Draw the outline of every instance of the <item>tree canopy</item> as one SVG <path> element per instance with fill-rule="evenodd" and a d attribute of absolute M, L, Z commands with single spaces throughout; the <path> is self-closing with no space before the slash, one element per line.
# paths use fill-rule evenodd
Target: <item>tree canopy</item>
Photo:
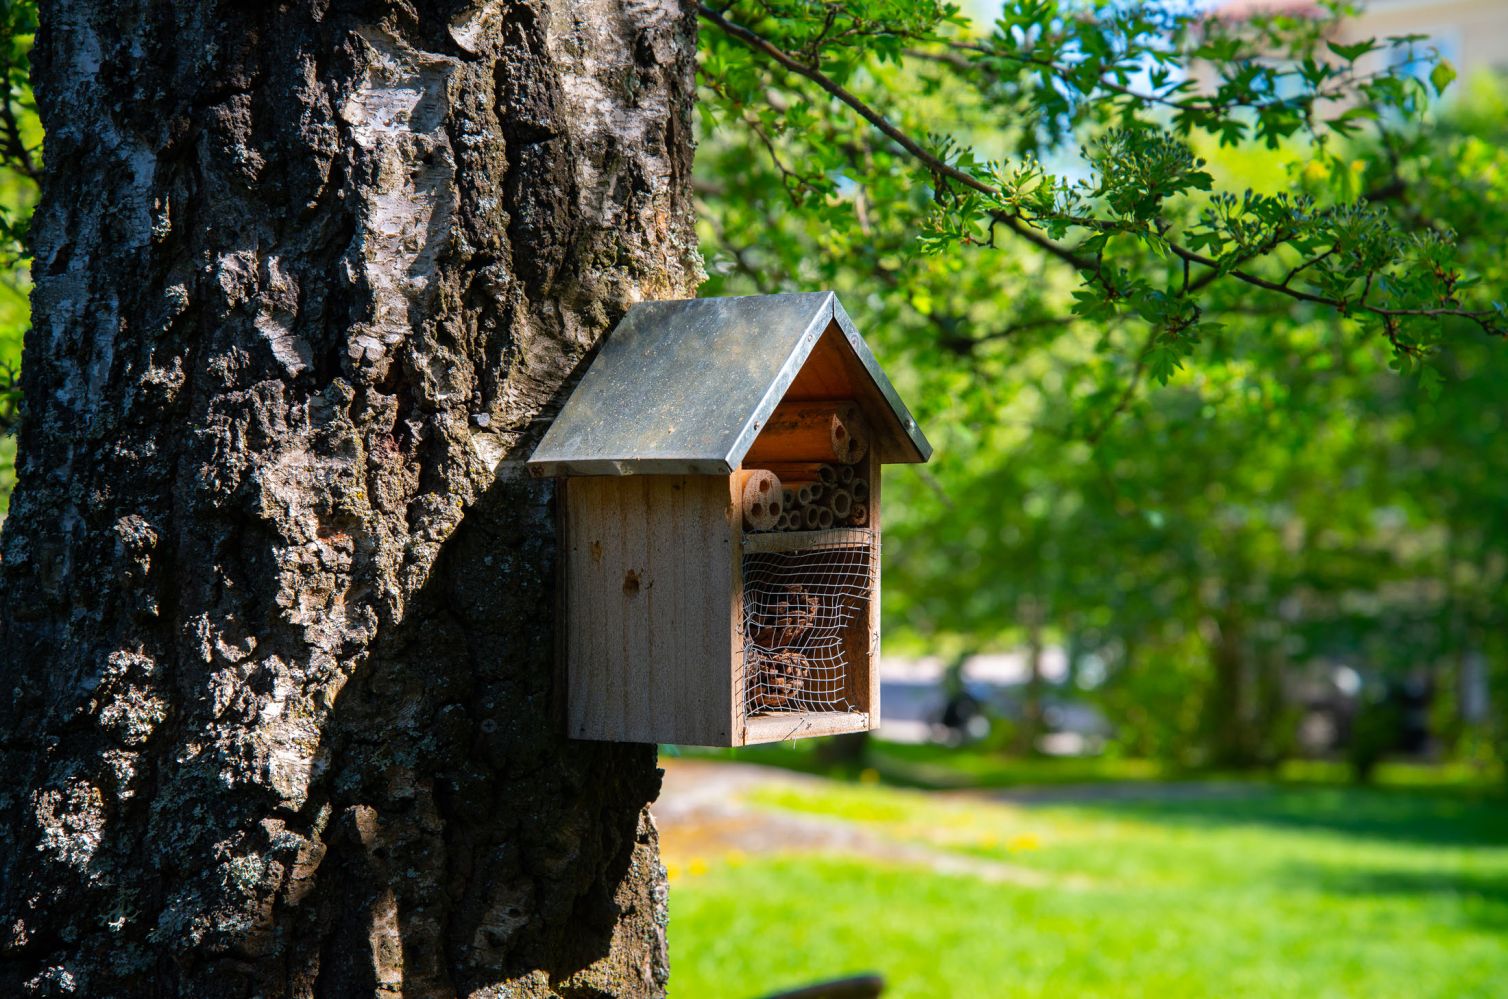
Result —
<path fill-rule="evenodd" d="M 1296 723 L 1279 687 L 1343 664 L 1374 680 L 1423 669 L 1452 703 L 1462 658 L 1480 654 L 1500 663 L 1502 545 L 1493 395 L 1505 363 L 1495 232 L 1501 228 L 1504 106 L 1490 85 L 1441 103 L 1456 74 L 1419 36 L 1343 44 L 1336 29 L 1353 7 L 1334 3 L 1320 19 L 1266 13 L 1231 21 L 1168 5 L 1008 3 L 993 26 L 977 27 L 948 5 L 741 3 L 704 11 L 704 141 L 698 157 L 709 294 L 836 286 L 888 356 L 904 358 L 903 386 L 938 443 L 938 458 L 919 476 L 897 475 L 887 547 L 887 630 L 912 648 L 987 648 L 1019 640 L 1022 600 L 1046 607 L 1051 629 L 1070 649 L 1081 684 L 1110 707 L 1127 750 L 1242 762 L 1284 753 Z M 1453 716 L 1440 726 L 1451 737 L 1486 739 Z"/>
<path fill-rule="evenodd" d="M 898 475 L 887 561 L 887 628 L 915 646 L 982 648 L 1015 640 L 1021 600 L 1038 601 L 1090 687 L 1124 720 L 1127 747 L 1140 751 L 1209 753 L 1222 656 L 1235 657 L 1267 730 L 1286 732 L 1278 701 L 1263 694 L 1296 668 L 1343 661 L 1376 675 L 1425 665 L 1448 686 L 1468 653 L 1504 662 L 1501 586 L 1507 566 L 1497 385 L 1508 370 L 1497 236 L 1503 229 L 1508 109 L 1494 87 L 1464 89 L 1422 36 L 1337 42 L 1353 4 L 1327 0 L 1320 18 L 1270 12 L 1225 19 L 1190 5 L 1010 0 L 987 25 L 938 0 L 741 0 L 701 7 L 701 141 L 696 175 L 708 295 L 835 287 L 878 346 L 939 446 L 939 459 L 920 475 Z M 13 385 L 26 323 L 26 227 L 43 157 L 27 68 L 35 5 L 0 3 L 5 76 L 0 135 L 0 497 L 7 493 L 20 401 Z"/>
<path fill-rule="evenodd" d="M 20 399 L 17 387 L 23 335 L 28 324 L 29 262 L 26 251 L 26 233 L 39 182 L 41 131 L 30 86 L 29 54 L 36 25 L 35 3 L 6 1 L 0 4 L 0 71 L 3 75 L 3 89 L 0 93 L 0 518 L 4 515 L 14 473 L 14 430 L 18 419 Z"/>

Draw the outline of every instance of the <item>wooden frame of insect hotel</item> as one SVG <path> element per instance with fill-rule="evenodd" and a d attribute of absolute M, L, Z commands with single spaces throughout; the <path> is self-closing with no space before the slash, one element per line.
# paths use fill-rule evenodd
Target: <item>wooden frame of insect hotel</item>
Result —
<path fill-rule="evenodd" d="M 640 303 L 634 306 L 609 336 L 529 461 L 535 475 L 560 477 L 564 540 L 562 658 L 566 674 L 568 735 L 582 739 L 730 746 L 870 730 L 879 722 L 880 465 L 928 460 L 932 449 L 833 293 L 819 293 Z"/>

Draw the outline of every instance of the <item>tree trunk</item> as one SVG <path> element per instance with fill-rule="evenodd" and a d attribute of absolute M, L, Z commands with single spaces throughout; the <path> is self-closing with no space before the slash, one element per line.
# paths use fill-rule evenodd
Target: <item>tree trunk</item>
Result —
<path fill-rule="evenodd" d="M 1256 686 L 1246 632 L 1239 610 L 1223 607 L 1202 619 L 1201 629 L 1209 651 L 1211 670 L 1211 681 L 1203 711 L 1204 738 L 1209 750 L 1209 762 L 1216 767 L 1241 769 L 1253 767 L 1259 762 L 1256 727 Z"/>
<path fill-rule="evenodd" d="M 309 4 L 44 0 L 34 62 L 49 164 L 35 226 L 34 327 L 27 340 L 19 484 L 3 538 L 4 592 L 0 607 L 0 748 L 0 996 L 658 996 L 666 981 L 664 880 L 646 804 L 659 790 L 654 747 L 567 742 L 555 717 L 552 487 L 526 477 L 522 465 L 583 358 L 633 300 L 691 295 L 700 276 L 690 201 L 695 12 L 671 0 Z"/>
<path fill-rule="evenodd" d="M 1028 597 L 1021 600 L 1018 607 L 1019 618 L 1025 631 L 1027 678 L 1023 689 L 1020 724 L 1016 734 L 1015 752 L 1025 756 L 1036 755 L 1044 726 L 1044 692 L 1045 683 L 1042 671 L 1044 606 L 1035 597 Z"/>

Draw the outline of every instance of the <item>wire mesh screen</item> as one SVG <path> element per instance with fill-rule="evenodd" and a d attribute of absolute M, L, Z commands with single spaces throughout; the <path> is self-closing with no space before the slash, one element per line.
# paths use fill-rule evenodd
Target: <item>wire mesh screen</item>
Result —
<path fill-rule="evenodd" d="M 863 613 L 872 595 L 873 542 L 867 540 L 818 545 L 787 552 L 749 552 L 744 555 L 745 709 L 747 714 L 807 711 L 843 712 L 861 709 L 850 698 L 849 669 L 845 640 L 851 629 L 863 629 L 863 648 L 867 643 L 867 620 Z"/>

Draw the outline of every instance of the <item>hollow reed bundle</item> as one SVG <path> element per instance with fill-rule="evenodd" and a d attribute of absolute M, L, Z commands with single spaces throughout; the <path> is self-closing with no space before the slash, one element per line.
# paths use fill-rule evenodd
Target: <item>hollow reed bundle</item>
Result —
<path fill-rule="evenodd" d="M 741 488 L 746 526 L 751 530 L 804 531 L 824 530 L 836 526 L 869 526 L 868 501 L 871 489 L 863 467 L 819 461 L 779 461 L 751 470 L 745 474 L 764 473 L 775 477 L 772 481 L 761 476 L 743 482 Z M 768 498 L 773 491 L 776 498 L 772 503 Z M 756 526 L 768 522 L 770 527 Z"/>
<path fill-rule="evenodd" d="M 743 518 L 746 529 L 753 531 L 766 531 L 775 529 L 784 508 L 782 499 L 783 493 L 779 478 L 772 472 L 762 469 L 750 469 L 739 473 L 739 494 L 741 501 Z"/>
<path fill-rule="evenodd" d="M 790 402 L 779 405 L 757 437 L 744 460 L 757 465 L 788 460 L 793 456 L 843 464 L 858 463 L 869 451 L 869 437 L 857 404 L 850 401 L 830 402 Z"/>

